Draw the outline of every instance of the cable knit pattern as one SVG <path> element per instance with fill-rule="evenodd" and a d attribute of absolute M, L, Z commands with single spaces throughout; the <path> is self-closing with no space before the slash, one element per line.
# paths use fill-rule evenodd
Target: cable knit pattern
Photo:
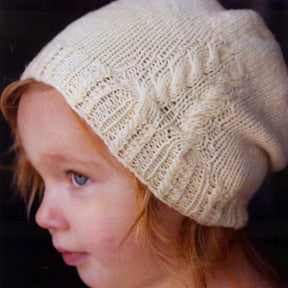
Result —
<path fill-rule="evenodd" d="M 288 155 L 287 82 L 287 73 L 278 44 L 257 14 L 249 10 L 227 11 L 214 0 L 119 0 L 86 15 L 70 25 L 50 42 L 28 66 L 21 79 L 33 78 L 51 85 L 61 92 L 69 104 L 94 130 L 104 141 L 113 155 L 147 185 L 157 198 L 203 225 L 240 228 L 247 222 L 247 204 L 263 180 L 268 170 L 277 171 L 285 167 Z"/>

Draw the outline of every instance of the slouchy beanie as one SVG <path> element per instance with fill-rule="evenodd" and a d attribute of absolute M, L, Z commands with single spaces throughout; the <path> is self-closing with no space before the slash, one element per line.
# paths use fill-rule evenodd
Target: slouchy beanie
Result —
<path fill-rule="evenodd" d="M 52 86 L 60 92 L 74 111 L 88 123 L 109 148 L 110 152 L 142 182 L 147 185 L 154 195 L 164 203 L 203 225 L 239 228 L 247 223 L 247 204 L 262 182 L 268 171 L 278 171 L 286 166 L 288 154 L 288 104 L 287 71 L 278 44 L 257 13 L 249 10 L 225 10 L 216 0 L 119 0 L 86 15 L 71 24 L 51 41 L 26 68 L 21 79 L 33 78 Z"/>

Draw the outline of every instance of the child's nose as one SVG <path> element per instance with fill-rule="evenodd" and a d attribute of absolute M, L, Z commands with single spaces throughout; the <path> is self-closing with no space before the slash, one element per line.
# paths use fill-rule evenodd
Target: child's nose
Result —
<path fill-rule="evenodd" d="M 61 205 L 62 201 L 61 201 L 54 196 L 48 194 L 50 193 L 46 191 L 45 190 L 43 199 L 35 217 L 36 223 L 41 227 L 45 229 L 52 230 L 67 230 L 69 227 L 69 223 L 64 214 Z"/>

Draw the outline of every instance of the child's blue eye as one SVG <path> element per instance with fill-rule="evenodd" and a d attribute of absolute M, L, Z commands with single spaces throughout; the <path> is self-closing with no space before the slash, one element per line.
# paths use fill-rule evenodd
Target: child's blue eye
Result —
<path fill-rule="evenodd" d="M 76 172 L 73 172 L 72 175 L 72 181 L 75 186 L 84 186 L 89 180 L 89 178 L 83 175 Z"/>

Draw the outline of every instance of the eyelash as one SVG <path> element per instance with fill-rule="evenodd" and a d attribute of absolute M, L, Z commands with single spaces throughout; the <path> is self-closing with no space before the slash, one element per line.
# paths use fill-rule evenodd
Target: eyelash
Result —
<path fill-rule="evenodd" d="M 90 181 L 90 179 L 86 176 L 80 173 L 73 171 L 69 172 L 69 173 L 72 184 L 76 187 L 82 187 L 89 183 Z M 77 184 L 77 178 L 74 177 L 78 177 L 78 181 L 81 180 L 80 182 L 81 182 L 79 185 L 79 181 Z"/>

